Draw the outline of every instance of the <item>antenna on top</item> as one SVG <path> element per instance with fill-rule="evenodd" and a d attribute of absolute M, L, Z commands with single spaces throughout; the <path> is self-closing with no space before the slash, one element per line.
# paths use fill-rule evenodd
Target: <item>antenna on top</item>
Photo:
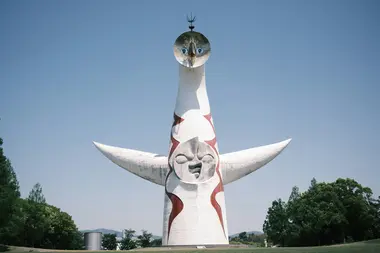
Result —
<path fill-rule="evenodd" d="M 187 21 L 190 23 L 189 28 L 192 32 L 194 28 L 195 28 L 193 24 L 193 22 L 197 21 L 196 20 L 196 16 L 193 17 L 192 12 L 190 18 L 188 15 L 187 17 Z"/>

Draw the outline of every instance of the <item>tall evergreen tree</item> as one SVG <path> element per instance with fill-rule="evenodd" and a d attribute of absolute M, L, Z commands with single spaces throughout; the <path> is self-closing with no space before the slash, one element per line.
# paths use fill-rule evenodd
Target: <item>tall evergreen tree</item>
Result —
<path fill-rule="evenodd" d="M 45 198 L 42 192 L 42 185 L 41 187 L 40 183 L 36 183 L 33 187 L 32 189 L 29 193 L 28 200 L 35 203 L 41 204 L 45 204 L 46 202 Z"/>
<path fill-rule="evenodd" d="M 5 230 L 8 230 L 10 224 L 9 223 L 12 217 L 17 211 L 16 204 L 20 196 L 19 185 L 16 175 L 9 159 L 4 155 L 4 151 L 2 145 L 3 141 L 0 137 L 0 242 L 4 240 Z"/>
<path fill-rule="evenodd" d="M 43 194 L 41 185 L 37 182 L 31 190 L 27 199 L 28 204 L 25 211 L 27 214 L 27 218 L 25 223 L 24 230 L 27 235 L 25 235 L 26 241 L 27 246 L 32 247 L 36 247 L 38 248 L 43 247 L 44 241 L 44 236 L 47 232 L 50 226 L 48 216 L 49 218 L 49 214 L 47 208 L 45 199 Z"/>

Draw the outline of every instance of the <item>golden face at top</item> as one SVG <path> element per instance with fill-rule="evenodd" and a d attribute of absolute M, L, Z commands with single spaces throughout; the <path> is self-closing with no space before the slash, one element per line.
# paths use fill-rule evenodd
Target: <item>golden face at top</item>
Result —
<path fill-rule="evenodd" d="M 208 59 L 210 55 L 211 51 L 210 43 L 206 37 L 202 34 L 198 32 L 192 31 L 187 31 L 189 32 L 182 33 L 176 40 L 174 44 L 174 54 L 178 62 L 182 65 L 189 68 L 195 68 L 200 66 L 204 64 Z"/>

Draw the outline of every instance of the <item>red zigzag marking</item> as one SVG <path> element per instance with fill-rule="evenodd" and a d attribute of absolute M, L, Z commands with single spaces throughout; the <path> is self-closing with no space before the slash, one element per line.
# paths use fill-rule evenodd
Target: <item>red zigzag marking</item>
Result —
<path fill-rule="evenodd" d="M 179 142 L 180 141 L 176 140 L 173 136 L 171 131 L 171 138 L 172 146 L 169 152 L 169 155 L 168 160 L 172 154 L 179 144 Z M 177 125 L 184 121 L 184 119 L 178 116 L 174 113 L 174 120 L 172 126 L 172 128 Z"/>
<path fill-rule="evenodd" d="M 205 142 L 207 143 L 213 148 L 216 153 L 218 157 L 218 163 L 216 169 L 216 171 L 220 181 L 212 193 L 210 197 L 210 201 L 216 211 L 220 221 L 222 227 L 225 234 L 224 222 L 223 224 L 223 222 L 222 211 L 220 205 L 217 203 L 216 198 L 217 193 L 225 191 L 222 183 L 222 179 L 219 168 L 220 163 L 219 160 L 219 153 L 216 149 L 216 133 L 215 128 L 211 120 L 212 118 L 211 113 L 208 114 L 203 116 L 208 120 L 208 121 L 212 127 L 214 132 L 215 137 L 213 140 L 207 141 Z"/>
<path fill-rule="evenodd" d="M 183 210 L 184 206 L 183 202 L 182 201 L 179 197 L 172 193 L 170 193 L 166 190 L 166 186 L 165 189 L 166 194 L 169 198 L 172 203 L 172 209 L 169 217 L 168 226 L 168 235 L 167 240 L 169 240 L 169 238 L 172 222 L 174 221 L 175 217 L 179 215 L 179 213 Z"/>
<path fill-rule="evenodd" d="M 211 113 L 208 114 L 203 116 L 208 120 L 208 121 L 212 127 L 214 132 L 215 137 L 216 135 L 216 133 L 215 128 L 211 120 L 212 116 L 211 117 Z"/>
<path fill-rule="evenodd" d="M 168 158 L 169 160 L 174 151 L 177 147 L 179 145 L 179 141 L 177 140 L 171 135 L 171 140 L 172 144 L 169 154 Z"/>
<path fill-rule="evenodd" d="M 166 194 L 172 203 L 172 209 L 169 217 L 168 226 L 168 236 L 167 240 L 169 240 L 169 237 L 172 223 L 174 220 L 184 208 L 184 205 L 182 201 L 179 197 L 172 193 L 169 193 L 166 188 L 166 184 L 169 176 L 173 171 L 173 168 L 169 165 L 170 171 L 167 176 L 165 182 L 165 190 Z M 172 145 L 170 151 L 169 150 L 168 162 L 175 149 L 179 146 L 179 141 L 175 139 L 171 132 L 171 141 Z M 178 116 L 174 113 L 174 120 L 172 125 L 172 129 L 175 125 L 177 125 L 184 121 L 184 119 Z"/>
<path fill-rule="evenodd" d="M 176 124 L 177 125 L 184 121 L 184 119 L 178 116 L 174 113 L 174 120 L 172 126 L 173 128 Z"/>
<path fill-rule="evenodd" d="M 219 169 L 219 156 L 218 151 L 217 151 L 215 146 L 216 144 L 216 138 L 212 139 L 214 140 L 206 141 L 206 143 L 207 143 L 213 148 L 216 153 L 218 157 L 218 163 L 216 169 L 217 174 L 219 178 L 219 182 L 215 189 L 213 191 L 210 197 L 210 201 L 216 211 L 223 230 L 225 235 L 225 230 L 223 220 L 222 212 L 221 208 L 216 199 L 216 198 L 217 193 L 224 191 L 224 186 L 223 188 L 222 180 Z"/>

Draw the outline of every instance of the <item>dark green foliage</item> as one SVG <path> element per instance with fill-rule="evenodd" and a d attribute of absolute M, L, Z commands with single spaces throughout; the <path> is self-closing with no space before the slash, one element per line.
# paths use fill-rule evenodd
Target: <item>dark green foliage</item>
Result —
<path fill-rule="evenodd" d="M 0 227 L 0 242 L 5 244 L 12 245 L 20 245 L 24 246 L 24 225 L 26 221 L 27 217 L 27 215 L 25 211 L 27 203 L 28 202 L 23 199 L 20 198 L 15 202 L 14 207 L 14 211 L 7 224 L 2 227 Z"/>
<path fill-rule="evenodd" d="M 44 235 L 48 232 L 49 226 L 49 213 L 46 207 L 45 199 L 42 193 L 42 189 L 39 183 L 37 183 L 30 192 L 25 207 L 25 212 L 27 217 L 25 223 L 24 228 L 24 232 L 25 246 L 32 247 L 42 248 L 44 244 Z"/>
<path fill-rule="evenodd" d="M 284 245 L 285 240 L 288 233 L 289 228 L 289 224 L 286 212 L 286 203 L 280 199 L 279 199 L 272 202 L 272 206 L 268 211 L 268 216 L 272 218 L 264 221 L 263 230 L 273 242 L 281 243 L 281 245 Z"/>
<path fill-rule="evenodd" d="M 260 234 L 248 233 L 244 231 L 244 232 L 239 233 L 239 235 L 235 237 L 230 238 L 230 244 L 245 244 L 258 247 L 264 247 L 265 245 L 264 240 L 265 242 L 266 236 L 265 234 Z"/>
<path fill-rule="evenodd" d="M 28 198 L 27 200 L 19 198 L 15 206 L 16 211 L 12 216 L 7 226 L 5 226 L 1 229 L 3 237 L 3 241 L 5 244 L 39 248 L 58 249 L 82 249 L 84 244 L 83 240 L 83 236 L 78 230 L 70 215 L 56 207 L 45 203 L 38 203 Z"/>
<path fill-rule="evenodd" d="M 59 208 L 50 205 L 46 205 L 45 208 L 46 208 L 47 218 L 49 226 L 45 232 L 43 238 L 43 242 L 41 246 L 44 248 L 57 249 L 82 249 L 83 245 L 84 245 L 83 236 L 78 230 L 71 216 L 65 212 L 62 212 Z"/>
<path fill-rule="evenodd" d="M 38 183 L 36 184 L 35 184 L 33 188 L 30 192 L 28 198 L 29 201 L 40 204 L 45 204 L 46 202 L 45 198 L 42 192 L 42 188 L 40 184 Z"/>
<path fill-rule="evenodd" d="M 146 230 L 142 230 L 142 235 L 139 235 L 138 237 L 138 241 L 139 245 L 143 248 L 148 247 L 150 247 L 151 243 L 150 241 L 152 237 L 152 234 L 147 232 Z"/>
<path fill-rule="evenodd" d="M 123 250 L 128 250 L 133 249 L 137 247 L 136 242 L 132 239 L 134 236 L 135 232 L 136 231 L 131 229 L 127 229 L 125 230 L 124 231 L 124 237 L 121 241 L 120 249 Z"/>
<path fill-rule="evenodd" d="M 117 246 L 116 234 L 104 234 L 102 240 L 102 245 L 103 249 L 108 250 L 116 250 Z"/>
<path fill-rule="evenodd" d="M 319 183 L 313 178 L 311 185 L 307 191 L 301 194 L 297 187 L 293 187 L 292 192 L 287 203 L 279 199 L 272 202 L 272 206 L 268 210 L 266 219 L 264 222 L 263 229 L 272 243 L 282 246 L 309 246 L 328 245 L 347 242 L 367 240 L 380 237 L 380 200 L 372 198 L 372 192 L 370 188 L 364 187 L 352 179 L 338 179 L 334 182 L 330 183 Z"/>
<path fill-rule="evenodd" d="M 10 248 L 8 246 L 0 244 L 0 252 L 5 252 L 10 250 Z"/>
<path fill-rule="evenodd" d="M 242 241 L 247 241 L 248 238 L 247 233 L 248 232 L 243 232 L 239 233 L 239 234 L 238 238 Z"/>
<path fill-rule="evenodd" d="M 18 199 L 20 197 L 19 186 L 15 173 L 8 158 L 4 154 L 2 146 L 3 141 L 0 137 L 0 229 L 7 225 L 7 224 L 15 211 L 15 206 Z M 2 232 L 0 230 L 0 243 L 1 241 Z"/>
<path fill-rule="evenodd" d="M 151 243 L 151 247 L 158 247 L 162 246 L 162 238 L 158 238 L 160 239 L 154 239 Z"/>

